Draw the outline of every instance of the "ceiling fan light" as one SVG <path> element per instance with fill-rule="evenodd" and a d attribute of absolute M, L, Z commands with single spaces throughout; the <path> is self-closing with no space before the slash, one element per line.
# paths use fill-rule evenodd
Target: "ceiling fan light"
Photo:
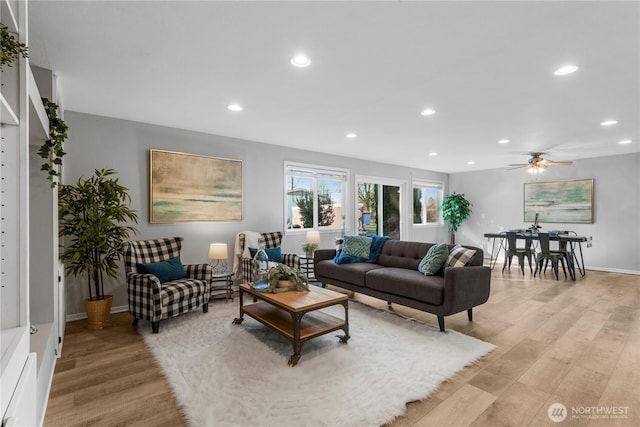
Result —
<path fill-rule="evenodd" d="M 290 63 L 294 66 L 299 68 L 303 68 L 307 67 L 311 64 L 311 60 L 305 55 L 300 54 L 291 58 Z"/>
<path fill-rule="evenodd" d="M 578 66 L 572 65 L 564 65 L 556 70 L 553 75 L 560 76 L 568 75 L 578 70 Z"/>

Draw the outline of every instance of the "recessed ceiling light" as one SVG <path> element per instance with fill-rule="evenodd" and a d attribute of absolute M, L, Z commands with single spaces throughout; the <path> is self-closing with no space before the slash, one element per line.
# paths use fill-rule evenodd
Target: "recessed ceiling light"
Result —
<path fill-rule="evenodd" d="M 562 76 L 570 74 L 578 70 L 578 66 L 572 65 L 565 65 L 555 70 L 554 75 L 558 76 Z"/>
<path fill-rule="evenodd" d="M 302 68 L 305 67 L 309 66 L 311 63 L 310 59 L 307 56 L 303 55 L 297 55 L 293 57 L 292 57 L 290 61 L 290 62 L 293 66 Z"/>
<path fill-rule="evenodd" d="M 439 154 L 435 152 L 431 152 L 427 155 L 432 156 L 436 156 Z"/>
<path fill-rule="evenodd" d="M 237 104 L 231 104 L 227 106 L 227 109 L 231 111 L 238 112 L 243 111 L 243 107 Z"/>
<path fill-rule="evenodd" d="M 353 133 L 348 133 L 345 135 L 346 137 L 347 138 L 353 139 L 357 137 L 357 134 Z"/>
<path fill-rule="evenodd" d="M 622 140 L 617 143 L 623 145 L 628 144 L 629 144 L 633 141 L 629 140 Z"/>
<path fill-rule="evenodd" d="M 476 163 L 477 162 L 470 160 L 472 161 L 468 161 L 467 163 L 468 165 L 472 165 Z"/>
<path fill-rule="evenodd" d="M 500 144 L 506 144 L 510 142 L 510 140 L 508 139 L 502 139 L 497 142 Z"/>
<path fill-rule="evenodd" d="M 600 123 L 601 126 L 609 126 L 614 125 L 618 123 L 617 120 L 607 120 Z"/>
<path fill-rule="evenodd" d="M 437 112 L 435 110 L 431 108 L 428 108 L 421 111 L 421 113 L 422 116 L 428 116 L 433 115 Z"/>

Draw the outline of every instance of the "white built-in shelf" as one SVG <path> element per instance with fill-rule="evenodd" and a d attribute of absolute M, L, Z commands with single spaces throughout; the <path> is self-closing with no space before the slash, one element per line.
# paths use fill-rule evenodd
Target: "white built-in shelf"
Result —
<path fill-rule="evenodd" d="M 14 12 L 16 6 L 16 1 L 1 0 L 1 9 L 2 23 L 8 27 L 8 31 L 12 33 L 18 33 L 18 26 L 16 16 Z"/>
<path fill-rule="evenodd" d="M 29 139 L 30 143 L 40 145 L 41 142 L 48 139 L 49 129 L 49 122 L 40 94 L 30 67 L 28 67 L 27 70 L 29 105 Z"/>
<path fill-rule="evenodd" d="M 1 113 L 0 111 L 1 123 L 3 125 L 18 125 L 19 121 L 17 116 L 3 95 L 0 92 Z"/>
<path fill-rule="evenodd" d="M 26 360 L 28 355 L 30 340 L 28 327 L 23 326 L 19 327 L 2 329 L 0 332 L 1 362 L 0 369 L 0 413 L 5 414 L 12 395 L 14 390 L 17 385 Z"/>

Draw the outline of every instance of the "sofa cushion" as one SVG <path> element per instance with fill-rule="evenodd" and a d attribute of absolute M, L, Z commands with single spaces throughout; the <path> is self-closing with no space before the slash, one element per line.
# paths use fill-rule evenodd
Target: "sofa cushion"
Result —
<path fill-rule="evenodd" d="M 449 249 L 447 243 L 441 243 L 432 246 L 427 252 L 427 253 L 418 266 L 418 270 L 422 273 L 428 276 L 434 275 L 441 270 L 444 263 L 449 255 Z"/>
<path fill-rule="evenodd" d="M 447 259 L 445 263 L 445 267 L 462 267 L 470 264 L 472 259 L 476 253 L 476 250 L 466 248 L 459 245 L 455 245 L 451 250 Z"/>
<path fill-rule="evenodd" d="M 412 242 L 396 240 L 387 240 L 384 245 L 376 263 L 388 267 L 406 268 L 417 272 L 418 266 L 432 244 L 419 242 Z"/>
<path fill-rule="evenodd" d="M 345 264 L 337 264 L 332 260 L 324 260 L 315 264 L 314 268 L 316 275 L 328 279 L 324 281 L 330 284 L 332 279 L 360 286 L 364 286 L 366 273 L 375 269 L 382 269 L 382 267 L 376 264 L 360 262 L 361 263 Z"/>
<path fill-rule="evenodd" d="M 410 270 L 402 268 L 388 267 L 372 270 L 366 273 L 366 287 L 375 290 L 405 297 L 435 305 L 441 305 L 443 302 L 444 288 L 444 279 L 439 276 L 425 276 L 416 269 Z"/>
<path fill-rule="evenodd" d="M 353 256 L 364 258 L 369 258 L 372 239 L 373 238 L 361 236 L 345 236 L 343 246 L 343 252 L 349 254 Z"/>

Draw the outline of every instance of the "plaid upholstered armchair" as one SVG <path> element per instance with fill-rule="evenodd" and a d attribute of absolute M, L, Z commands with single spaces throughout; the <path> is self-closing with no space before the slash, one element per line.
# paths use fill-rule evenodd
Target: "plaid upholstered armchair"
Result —
<path fill-rule="evenodd" d="M 159 333 L 159 321 L 176 316 L 202 307 L 204 313 L 208 312 L 208 303 L 210 296 L 211 265 L 205 264 L 182 265 L 179 259 L 183 238 L 178 237 L 160 239 L 132 241 L 124 243 L 123 247 L 127 284 L 129 312 L 134 318 L 133 324 L 136 325 L 139 319 L 151 321 L 153 333 Z"/>
<path fill-rule="evenodd" d="M 242 279 L 243 283 L 253 282 L 254 273 L 253 270 L 253 258 L 246 256 L 245 247 L 247 239 L 245 238 L 245 234 L 241 232 L 238 235 L 238 242 L 240 251 L 242 274 Z M 282 232 L 276 232 L 260 233 L 264 240 L 266 250 L 267 249 L 273 249 L 281 247 L 282 236 Z M 296 269 L 300 269 L 300 257 L 296 254 L 283 253 L 282 256 L 282 263 L 287 265 L 292 268 Z"/>

